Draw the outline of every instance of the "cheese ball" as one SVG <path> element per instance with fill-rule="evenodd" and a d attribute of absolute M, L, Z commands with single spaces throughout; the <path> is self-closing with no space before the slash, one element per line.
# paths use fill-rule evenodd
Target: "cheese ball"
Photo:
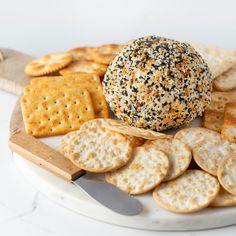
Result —
<path fill-rule="evenodd" d="M 122 49 L 117 55 L 111 63 L 108 68 L 103 81 L 103 86 L 104 94 L 109 105 L 114 114 L 120 119 L 132 126 L 160 131 L 189 124 L 195 118 L 202 115 L 210 100 L 212 78 L 207 64 L 196 50 L 188 44 L 162 37 L 150 36 L 137 39 Z"/>

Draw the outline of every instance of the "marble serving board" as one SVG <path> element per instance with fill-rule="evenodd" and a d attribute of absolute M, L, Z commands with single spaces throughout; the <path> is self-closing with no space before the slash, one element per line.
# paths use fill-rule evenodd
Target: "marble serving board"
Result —
<path fill-rule="evenodd" d="M 143 212 L 136 216 L 125 216 L 115 213 L 104 207 L 88 196 L 87 194 L 70 183 L 42 168 L 34 164 L 15 153 L 13 153 L 15 163 L 19 171 L 25 178 L 29 182 L 37 189 L 55 202 L 75 212 L 97 220 L 117 225 L 139 229 L 170 231 L 181 231 L 207 229 L 214 228 L 236 224 L 236 207 L 222 208 L 207 208 L 199 212 L 191 214 L 178 214 L 169 212 L 159 207 L 152 198 L 151 193 L 144 194 L 136 197 L 143 204 Z M 2 56 L 0 62 L 0 88 L 18 95 L 20 94 L 24 85 L 29 82 L 30 78 L 26 77 L 23 72 L 24 65 L 33 58 L 32 57 L 10 49 L 1 49 L 0 51 Z M 12 134 L 19 130 L 24 130 L 19 101 L 13 111 L 10 129 Z M 61 136 L 54 137 L 39 139 L 44 143 L 57 150 Z M 99 179 L 103 179 L 103 175 L 90 174 L 86 174 L 86 178 Z M 200 117 L 192 122 L 191 126 L 200 126 L 201 122 Z M 178 130 L 170 130 L 167 134 L 173 134 Z M 11 70 L 13 65 L 16 65 L 16 70 Z"/>
<path fill-rule="evenodd" d="M 142 203 L 144 211 L 140 215 L 134 216 L 125 216 L 115 213 L 104 207 L 92 199 L 84 192 L 76 187 L 72 184 L 58 177 L 26 160 L 14 152 L 13 154 L 15 162 L 19 170 L 30 183 L 49 198 L 61 205 L 78 213 L 95 219 L 101 221 L 122 226 L 148 230 L 175 231 L 197 230 L 214 228 L 236 224 L 236 207 L 220 208 L 213 208 L 209 207 L 202 211 L 190 214 L 178 214 L 167 211 L 159 207 L 154 201 L 150 192 L 139 196 L 134 196 Z M 54 149 L 58 149 L 59 143 L 62 136 L 57 136 L 53 137 L 39 139 Z M 96 179 L 103 179 L 103 175 L 89 173 L 91 174 L 86 174 L 87 178 Z M 201 122 L 201 118 L 197 118 L 190 126 L 200 126 Z M 167 133 L 170 134 L 174 134 L 178 130 L 172 130 Z"/>

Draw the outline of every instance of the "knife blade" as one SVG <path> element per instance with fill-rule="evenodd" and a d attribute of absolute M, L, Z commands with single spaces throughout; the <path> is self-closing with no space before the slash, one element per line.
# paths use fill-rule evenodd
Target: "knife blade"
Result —
<path fill-rule="evenodd" d="M 63 155 L 37 139 L 21 130 L 13 132 L 9 140 L 9 146 L 12 151 L 17 153 L 21 156 L 33 162 L 67 180 L 71 182 L 76 186 L 81 188 L 91 197 L 104 206 L 115 212 L 123 215 L 132 216 L 136 215 L 142 212 L 142 206 L 140 202 L 136 199 L 118 188 L 106 182 L 97 180 L 86 179 L 86 172 L 80 169 L 67 159 Z"/>
<path fill-rule="evenodd" d="M 136 199 L 128 194 L 122 191 L 118 188 L 108 183 L 102 181 L 96 180 L 87 179 L 83 177 L 81 177 L 76 180 L 72 182 L 77 186 L 81 187 L 86 193 L 92 197 L 97 201 L 108 208 L 111 209 L 116 212 L 123 215 L 132 216 L 136 215 L 142 212 L 142 206 L 140 202 Z"/>

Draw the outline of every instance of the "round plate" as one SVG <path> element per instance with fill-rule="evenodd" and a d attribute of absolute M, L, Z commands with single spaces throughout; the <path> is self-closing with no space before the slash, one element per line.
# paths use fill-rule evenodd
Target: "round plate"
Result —
<path fill-rule="evenodd" d="M 236 224 L 236 207 L 220 208 L 208 208 L 199 212 L 191 214 L 178 214 L 169 212 L 159 207 L 152 198 L 151 193 L 143 194 L 145 195 L 136 196 L 143 205 L 143 211 L 140 215 L 134 216 L 125 216 L 115 213 L 104 207 L 92 199 L 84 192 L 82 190 L 45 170 L 26 160 L 14 152 L 14 159 L 17 166 L 26 179 L 41 192 L 54 201 L 80 214 L 102 221 L 113 224 L 139 229 L 170 231 L 181 231 L 207 229 L 214 228 Z M 57 136 L 58 137 L 53 137 L 41 139 L 43 142 L 56 149 L 58 148 L 59 141 L 61 137 Z M 101 175 L 87 174 L 88 178 L 101 178 Z M 191 126 L 200 126 L 200 120 L 196 119 Z M 173 131 L 167 133 L 173 133 Z"/>

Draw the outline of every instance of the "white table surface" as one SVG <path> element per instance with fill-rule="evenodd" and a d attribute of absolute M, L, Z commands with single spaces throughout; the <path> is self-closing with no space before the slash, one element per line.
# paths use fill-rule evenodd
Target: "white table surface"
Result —
<path fill-rule="evenodd" d="M 226 0 L 222 1 L 208 0 L 191 1 L 187 0 L 163 0 L 159 1 L 151 0 L 119 0 L 115 1 L 103 0 L 96 1 L 86 0 L 82 1 L 74 0 L 40 0 L 36 1 L 24 0 L 19 1 L 9 0 L 0 0 L 0 47 L 10 47 L 36 56 L 55 51 L 62 51 L 74 47 L 84 45 L 94 45 L 112 42 L 121 42 L 141 36 L 152 34 L 160 35 L 181 40 L 189 40 L 203 42 L 229 48 L 236 48 L 236 26 L 235 1 Z M 215 236 L 223 234 L 228 235 L 236 235 L 236 226 L 227 227 L 214 230 L 194 232 L 172 233 L 141 231 L 109 225 L 86 218 L 59 206 L 49 200 L 28 183 L 19 173 L 15 167 L 9 150 L 7 146 L 10 115 L 17 97 L 4 92 L 0 92 L 0 211 L 0 236 L 34 236 L 87 234 L 88 235 L 167 235 L 198 235 Z"/>

